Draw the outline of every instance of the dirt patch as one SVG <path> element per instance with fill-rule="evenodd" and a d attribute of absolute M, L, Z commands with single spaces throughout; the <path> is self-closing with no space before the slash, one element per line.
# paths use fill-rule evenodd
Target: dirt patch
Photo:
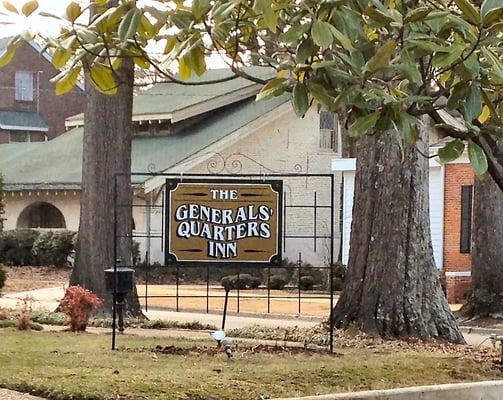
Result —
<path fill-rule="evenodd" d="M 233 347 L 233 353 L 236 355 L 263 354 L 261 353 L 272 354 L 307 355 L 317 355 L 321 354 L 336 357 L 341 357 L 343 354 L 335 353 L 330 353 L 323 349 L 309 348 L 288 346 L 270 345 L 260 344 L 253 346 L 240 347 L 237 343 Z M 158 345 L 153 348 L 142 348 L 138 349 L 122 348 L 118 349 L 121 351 L 132 352 L 150 352 L 155 354 L 170 355 L 180 355 L 184 356 L 193 355 L 215 355 L 223 353 L 223 349 L 216 346 L 212 347 L 204 346 L 180 347 L 172 345 L 168 346 L 162 346 Z"/>
<path fill-rule="evenodd" d="M 6 284 L 3 290 L 6 293 L 21 292 L 31 290 L 62 286 L 67 286 L 72 268 L 65 268 L 38 266 L 6 266 L 7 276 Z"/>

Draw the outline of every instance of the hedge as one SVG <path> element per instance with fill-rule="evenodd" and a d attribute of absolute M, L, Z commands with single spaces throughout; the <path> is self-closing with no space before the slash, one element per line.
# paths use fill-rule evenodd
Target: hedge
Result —
<path fill-rule="evenodd" d="M 74 244 L 75 232 L 65 231 L 40 231 L 24 229 L 25 230 L 13 230 L 0 232 L 0 263 L 8 265 L 54 265 L 60 267 L 68 265 L 67 260 L 74 250 Z"/>

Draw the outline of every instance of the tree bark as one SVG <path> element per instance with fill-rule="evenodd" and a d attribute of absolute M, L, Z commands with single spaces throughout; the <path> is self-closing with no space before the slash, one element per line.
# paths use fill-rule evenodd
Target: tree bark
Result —
<path fill-rule="evenodd" d="M 111 294 L 105 290 L 104 269 L 114 267 L 114 254 L 121 260 L 121 265 L 132 265 L 131 249 L 132 245 L 131 231 L 132 227 L 132 191 L 130 174 L 115 177 L 117 173 L 131 173 L 132 112 L 134 69 L 132 61 L 125 59 L 118 73 L 120 84 L 116 95 L 112 96 L 102 94 L 93 87 L 86 73 L 86 89 L 87 103 L 84 118 L 83 160 L 80 222 L 76 253 L 76 260 L 70 281 L 72 285 L 78 284 L 89 289 L 105 300 L 103 309 L 104 313 L 110 313 L 112 303 Z M 130 314 L 141 315 L 141 310 L 135 290 L 126 300 L 126 309 Z M 115 237 L 114 222 L 117 217 L 117 254 L 114 253 Z M 122 205 L 114 211 L 115 203 Z"/>
<path fill-rule="evenodd" d="M 490 175 L 482 179 L 476 179 L 474 187 L 473 221 L 472 240 L 472 275 L 471 292 L 466 305 L 462 309 L 463 314 L 472 317 L 476 316 L 483 317 L 503 313 L 503 247 L 500 242 L 503 237 L 503 193 Z M 503 142 L 501 139 L 498 144 L 500 151 L 503 151 Z"/>
<path fill-rule="evenodd" d="M 441 288 L 438 271 L 434 262 L 429 219 L 428 182 L 428 159 L 420 155 L 417 148 L 427 154 L 428 138 L 426 130 L 422 130 L 417 147 L 401 148 L 395 133 L 364 136 L 357 145 L 357 165 L 355 181 L 355 189 L 348 269 L 344 290 L 335 309 L 335 322 L 338 329 L 354 326 L 371 335 L 387 338 L 398 337 L 404 338 L 411 337 L 427 340 L 437 339 L 463 344 L 463 338 Z"/>

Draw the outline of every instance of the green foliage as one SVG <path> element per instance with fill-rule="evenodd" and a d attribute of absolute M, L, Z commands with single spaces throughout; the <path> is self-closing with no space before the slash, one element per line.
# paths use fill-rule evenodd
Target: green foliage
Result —
<path fill-rule="evenodd" d="M 59 232 L 47 231 L 49 232 L 44 232 L 39 235 L 34 242 L 32 252 L 37 264 L 40 265 L 53 265 L 58 267 L 62 267 L 68 264 L 68 258 L 74 249 L 74 242 L 75 232 L 65 231 L 57 231 Z"/>
<path fill-rule="evenodd" d="M 278 275 L 273 275 L 270 277 L 269 284 L 269 288 L 275 290 L 283 290 L 288 282 L 286 278 L 284 276 Z"/>
<path fill-rule="evenodd" d="M 3 191 L 4 185 L 4 179 L 2 174 L 0 174 L 0 232 L 4 231 L 3 230 L 3 226 L 4 220 L 3 216 L 5 212 L 4 195 L 4 189 Z"/>
<path fill-rule="evenodd" d="M 329 1 L 305 0 L 299 2 L 274 0 L 205 1 L 199 0 L 189 4 L 177 0 L 164 7 L 138 2 L 121 2 L 115 6 L 105 5 L 105 1 L 95 1 L 101 5 L 89 25 L 73 24 L 83 11 L 75 1 L 69 4 L 65 19 L 74 29 L 63 29 L 58 38 L 47 41 L 54 54 L 53 63 L 64 70 L 54 78 L 57 93 L 61 95 L 75 86 L 84 63 L 90 68 L 91 84 L 103 93 L 114 94 L 118 88 L 114 72 L 124 55 L 131 56 L 139 68 L 148 69 L 152 64 L 169 80 L 178 82 L 203 73 L 206 69 L 205 56 L 216 50 L 227 56 L 234 72 L 252 80 L 243 70 L 244 64 L 271 65 L 277 72 L 276 76 L 265 84 L 257 99 L 265 99 L 293 91 L 292 104 L 297 115 L 303 116 L 309 107 L 321 105 L 325 109 L 347 116 L 351 136 L 397 129 L 405 145 L 415 144 L 423 116 L 428 115 L 442 135 L 473 142 L 470 159 L 477 174 L 482 176 L 488 169 L 488 163 L 503 163 L 491 138 L 503 138 L 501 85 L 503 81 L 503 41 L 502 28 L 503 6 L 499 0 L 435 0 L 363 0 Z M 165 49 L 163 63 L 157 63 L 143 50 L 149 41 L 156 42 Z M 14 38 L 0 57 L 0 66 L 7 64 L 21 43 L 20 36 Z M 169 71 L 178 63 L 179 77 L 174 77 Z M 27 1 L 26 14 L 32 12 L 34 4 Z M 447 149 L 450 158 L 458 153 Z M 33 33 L 25 33 L 24 37 L 30 39 Z M 493 167 L 490 174 L 498 174 Z"/>
<path fill-rule="evenodd" d="M 1 263 L 0 265 L 0 292 L 5 285 L 5 283 L 7 278 L 7 274 L 5 268 Z"/>
<path fill-rule="evenodd" d="M 230 290 L 234 290 L 255 289 L 259 287 L 261 283 L 261 279 L 257 277 L 252 276 L 249 274 L 240 274 L 238 275 L 232 275 L 226 276 L 221 279 L 221 283 L 222 287 Z"/>
<path fill-rule="evenodd" d="M 36 260 L 32 252 L 33 246 L 40 233 L 34 230 L 12 230 L 0 233 L 0 262 L 9 265 L 36 265 Z"/>
<path fill-rule="evenodd" d="M 334 265 L 333 276 L 333 290 L 336 291 L 342 291 L 346 277 L 347 270 L 347 266 L 342 263 L 338 262 Z"/>
<path fill-rule="evenodd" d="M 0 262 L 9 265 L 45 265 L 66 266 L 68 257 L 74 251 L 74 241 L 75 233 L 67 231 L 59 231 L 55 232 L 51 231 L 45 232 L 41 232 L 34 230 L 23 229 L 0 232 Z"/>
<path fill-rule="evenodd" d="M 299 284 L 300 289 L 304 291 L 309 291 L 314 289 L 315 281 L 313 277 L 309 275 L 305 275 L 300 277 Z"/>

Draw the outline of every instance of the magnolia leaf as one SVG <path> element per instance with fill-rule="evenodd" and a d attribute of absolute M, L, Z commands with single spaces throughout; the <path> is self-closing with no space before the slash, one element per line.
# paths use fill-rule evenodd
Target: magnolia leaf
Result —
<path fill-rule="evenodd" d="M 281 95 L 286 89 L 285 83 L 288 81 L 284 78 L 276 78 L 269 81 L 262 89 L 256 97 L 256 101 L 265 100 Z"/>
<path fill-rule="evenodd" d="M 75 2 L 70 2 L 72 3 L 69 3 L 66 9 L 66 16 L 69 21 L 73 23 L 82 13 L 82 9 L 81 9 L 80 5 Z"/>
<path fill-rule="evenodd" d="M 332 34 L 337 42 L 345 49 L 349 51 L 353 50 L 353 47 L 350 39 L 345 35 L 333 26 L 333 25 L 329 24 L 330 29 Z"/>
<path fill-rule="evenodd" d="M 479 25 L 481 21 L 481 19 L 480 12 L 476 9 L 474 5 L 471 4 L 469 0 L 454 0 L 454 1 L 461 11 L 463 15 L 466 19 L 468 21 L 475 25 Z"/>
<path fill-rule="evenodd" d="M 482 113 L 482 108 L 483 108 L 480 88 L 477 83 L 472 82 L 469 86 L 467 96 L 462 107 L 462 111 L 466 121 L 471 123 L 475 119 Z"/>
<path fill-rule="evenodd" d="M 168 36 L 166 39 L 166 45 L 164 50 L 164 54 L 168 54 L 173 50 L 175 46 L 178 42 L 176 36 Z"/>
<path fill-rule="evenodd" d="M 390 40 L 377 50 L 376 54 L 366 63 L 365 69 L 370 72 L 373 72 L 377 70 L 388 66 L 392 56 L 397 46 L 397 42 L 393 40 Z"/>
<path fill-rule="evenodd" d="M 309 100 L 308 93 L 307 89 L 305 85 L 299 82 L 297 82 L 294 87 L 293 90 L 292 102 L 293 106 L 295 112 L 298 117 L 303 117 L 309 108 Z"/>
<path fill-rule="evenodd" d="M 308 58 L 312 56 L 315 50 L 315 45 L 312 39 L 308 38 L 303 40 L 299 43 L 299 44 L 296 51 L 296 62 L 299 64 L 305 63 L 308 59 Z"/>
<path fill-rule="evenodd" d="M 307 87 L 312 96 L 325 108 L 330 111 L 334 109 L 334 97 L 330 96 L 325 86 L 319 83 L 318 83 L 311 80 L 306 82 Z"/>
<path fill-rule="evenodd" d="M 141 15 L 140 18 L 140 35 L 144 38 L 148 40 L 152 38 L 157 34 L 157 30 L 156 28 L 145 15 Z"/>
<path fill-rule="evenodd" d="M 503 80 L 503 65 L 497 56 L 490 50 L 485 47 L 482 47 L 481 49 L 488 62 L 492 67 L 492 72 L 497 79 L 502 80 Z"/>
<path fill-rule="evenodd" d="M 4 67 L 5 66 L 11 62 L 15 54 L 15 52 L 16 46 L 10 45 L 1 53 L 0 54 L 0 68 Z"/>
<path fill-rule="evenodd" d="M 404 20 L 404 23 L 410 23 L 424 20 L 430 13 L 432 10 L 428 7 L 420 7 L 416 8 L 412 8 L 407 14 Z"/>
<path fill-rule="evenodd" d="M 186 80 L 190 78 L 192 71 L 188 64 L 186 62 L 183 56 L 179 60 L 179 68 L 178 72 L 182 80 Z"/>
<path fill-rule="evenodd" d="M 439 158 L 442 163 L 447 163 L 455 160 L 461 156 L 464 152 L 465 146 L 464 142 L 459 139 L 455 139 L 447 143 L 443 148 L 439 149 L 438 154 Z"/>
<path fill-rule="evenodd" d="M 113 72 L 108 68 L 104 66 L 98 64 L 91 67 L 90 72 L 90 78 L 91 83 L 96 89 L 98 91 L 104 94 L 111 95 L 115 95 L 117 91 L 117 84 L 113 75 Z"/>
<path fill-rule="evenodd" d="M 208 0 L 193 0 L 192 5 L 192 12 L 197 19 L 201 18 L 208 10 L 210 6 L 210 1 Z"/>
<path fill-rule="evenodd" d="M 306 30 L 308 25 L 303 25 L 299 24 L 293 26 L 287 31 L 281 35 L 281 40 L 288 44 L 294 43 L 298 41 L 302 37 Z"/>
<path fill-rule="evenodd" d="M 485 122 L 489 119 L 491 115 L 491 111 L 489 107 L 486 105 L 484 105 L 481 113 L 478 118 L 478 121 L 483 124 Z"/>
<path fill-rule="evenodd" d="M 134 57 L 133 60 L 136 65 L 142 69 L 146 69 L 150 68 L 150 64 L 151 65 L 149 61 L 143 57 Z"/>
<path fill-rule="evenodd" d="M 330 27 L 331 25 L 325 21 L 316 20 L 313 24 L 311 30 L 311 34 L 314 41 L 317 45 L 323 49 L 327 48 L 333 43 L 333 38 Z"/>
<path fill-rule="evenodd" d="M 421 123 L 418 119 L 410 115 L 405 112 L 401 112 L 398 116 L 398 127 L 401 134 L 404 140 L 407 145 L 412 145 L 416 143 L 418 138 L 418 125 Z"/>
<path fill-rule="evenodd" d="M 482 17 L 485 17 L 490 13 L 497 10 L 503 9 L 503 2 L 500 0 L 486 0 L 482 3 L 481 10 Z"/>
<path fill-rule="evenodd" d="M 432 65 L 436 68 L 444 68 L 449 66 L 455 62 L 459 60 L 465 48 L 464 46 L 460 45 L 454 45 L 449 48 L 449 53 L 437 53 L 433 58 Z"/>
<path fill-rule="evenodd" d="M 361 117 L 360 117 L 350 126 L 348 130 L 348 134 L 352 137 L 358 137 L 363 135 L 369 132 L 373 128 L 374 128 L 376 124 L 380 117 L 380 112 L 376 111 L 372 113 Z"/>
<path fill-rule="evenodd" d="M 468 153 L 470 162 L 473 168 L 476 175 L 480 177 L 486 173 L 488 168 L 488 164 L 486 156 L 482 148 L 472 141 L 470 139 L 468 142 Z"/>
<path fill-rule="evenodd" d="M 64 94 L 72 90 L 76 86 L 80 72 L 80 67 L 75 68 L 70 71 L 65 71 L 61 74 L 61 78 L 56 82 L 55 89 L 56 95 L 59 96 Z"/>
<path fill-rule="evenodd" d="M 17 13 L 19 13 L 17 9 L 11 2 L 7 1 L 3 1 L 2 3 L 5 9 L 13 13 L 19 14 Z"/>
<path fill-rule="evenodd" d="M 32 13 L 38 9 L 39 5 L 37 0 L 32 0 L 30 1 L 29 1 L 22 6 L 22 10 L 23 14 L 27 17 L 31 15 Z"/>
<path fill-rule="evenodd" d="M 72 54 L 72 53 L 71 49 L 57 48 L 52 57 L 52 63 L 55 68 L 60 69 L 67 63 L 70 58 Z"/>

